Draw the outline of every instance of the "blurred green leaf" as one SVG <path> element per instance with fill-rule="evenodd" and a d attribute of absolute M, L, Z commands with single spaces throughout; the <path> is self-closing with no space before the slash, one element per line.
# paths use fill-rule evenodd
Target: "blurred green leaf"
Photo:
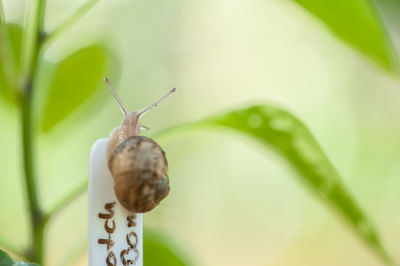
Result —
<path fill-rule="evenodd" d="M 0 32 L 0 97 L 4 98 L 8 103 L 15 104 L 17 103 L 15 92 L 12 91 L 16 89 L 15 87 L 17 76 L 18 71 L 20 63 L 21 53 L 22 29 L 19 25 L 15 24 L 2 24 Z"/>
<path fill-rule="evenodd" d="M 304 124 L 298 119 L 287 111 L 271 105 L 261 105 L 259 106 L 253 106 L 223 114 L 210 117 L 204 120 L 194 123 L 179 126 L 171 128 L 159 133 L 152 137 L 156 138 L 172 136 L 178 132 L 186 132 L 189 130 L 195 130 L 212 128 L 233 130 L 247 136 L 256 141 L 263 147 L 274 150 L 287 159 L 289 163 L 298 173 L 299 179 L 304 183 L 322 199 L 329 205 L 333 207 L 350 225 L 366 244 L 374 250 L 382 260 L 389 264 L 391 260 L 387 252 L 384 248 L 375 229 L 361 208 L 352 197 L 350 193 L 342 183 L 339 175 L 336 170 L 332 165 L 313 136 Z"/>
<path fill-rule="evenodd" d="M 47 93 L 43 94 L 45 99 L 43 104 L 44 108 L 41 121 L 41 128 L 44 132 L 48 132 L 58 123 L 64 119 L 83 103 L 95 94 L 96 90 L 101 87 L 104 91 L 103 80 L 104 76 L 112 69 L 115 59 L 112 55 L 111 51 L 101 44 L 96 44 L 80 49 L 60 62 L 56 67 L 54 73 L 46 83 L 48 86 Z M 45 75 L 50 72 L 46 71 Z M 47 64 L 44 62 L 42 66 Z"/>
<path fill-rule="evenodd" d="M 1 250 L 0 251 L 0 266 L 38 266 L 38 264 L 32 263 L 28 263 L 19 261 L 15 261 L 5 252 Z"/>
<path fill-rule="evenodd" d="M 398 63 L 391 43 L 386 30 L 375 8 L 372 4 L 370 0 L 294 0 L 321 20 L 341 39 L 350 44 L 380 64 L 386 69 L 393 72 L 398 73 Z"/>
<path fill-rule="evenodd" d="M 322 150 L 318 143 L 304 124 L 294 116 L 286 111 L 270 105 L 254 106 L 240 110 L 209 118 L 200 123 L 204 125 L 220 126 L 237 131 L 257 141 L 267 148 L 271 148 L 277 151 L 287 159 L 291 165 L 297 170 L 299 178 L 329 204 L 335 208 L 345 219 L 365 242 L 368 245 L 385 261 L 389 261 L 389 258 L 379 239 L 377 232 L 367 217 L 340 180 L 339 175 Z"/>
<path fill-rule="evenodd" d="M 2 250 L 0 250 L 0 265 L 13 265 L 14 262 L 8 254 Z"/>
<path fill-rule="evenodd" d="M 151 231 L 147 229 L 144 232 L 144 242 L 143 246 L 144 250 L 144 266 L 158 266 L 162 265 L 175 266 L 180 266 L 191 265 L 185 260 L 183 260 L 182 256 L 177 250 L 175 246 L 165 235 Z"/>

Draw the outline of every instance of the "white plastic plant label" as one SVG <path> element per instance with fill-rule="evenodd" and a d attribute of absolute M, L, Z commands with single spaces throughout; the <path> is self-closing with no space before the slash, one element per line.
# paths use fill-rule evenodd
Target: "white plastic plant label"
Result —
<path fill-rule="evenodd" d="M 91 151 L 89 161 L 89 172 L 88 195 L 89 199 L 88 210 L 88 248 L 89 266 L 100 266 L 105 265 L 109 266 L 124 265 L 143 265 L 143 218 L 142 214 L 137 214 L 129 213 L 121 206 L 116 198 L 113 188 L 114 184 L 111 174 L 107 166 L 106 153 L 107 139 L 99 139 L 94 144 Z"/>

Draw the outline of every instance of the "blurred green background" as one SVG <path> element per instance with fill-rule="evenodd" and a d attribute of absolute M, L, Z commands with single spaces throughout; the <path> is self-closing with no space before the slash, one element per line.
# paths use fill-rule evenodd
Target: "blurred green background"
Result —
<path fill-rule="evenodd" d="M 342 177 L 345 184 L 374 222 L 387 249 L 396 260 L 400 262 L 400 111 L 400 80 L 335 37 L 327 27 L 295 2 L 287 0 L 170 0 L 102 1 L 51 47 L 44 57 L 49 61 L 57 62 L 73 50 L 99 40 L 112 47 L 119 63 L 114 83 L 127 106 L 132 110 L 140 108 L 163 95 L 169 88 L 176 87 L 177 93 L 142 120 L 143 124 L 151 128 L 149 135 L 174 125 L 199 119 L 211 114 L 255 103 L 274 102 L 296 114 L 310 129 Z M 196 131 L 170 138 L 160 139 L 159 143 L 168 155 L 171 192 L 159 207 L 144 216 L 145 225 L 168 236 L 182 255 L 195 265 L 268 265 L 273 266 L 300 265 L 358 265 L 367 266 L 384 265 L 351 231 L 342 220 L 304 188 L 286 162 L 274 153 L 261 148 L 254 142 L 230 132 Z M 122 121 L 121 113 L 105 86 L 98 94 L 104 101 L 93 105 L 93 99 L 86 102 L 49 133 L 38 135 L 36 158 L 41 199 L 46 208 L 86 178 L 89 150 L 96 139 L 105 137 Z M 0 101 L 0 210 L 0 234 L 22 247 L 28 240 L 28 221 L 22 180 L 19 114 L 16 108 Z M 86 244 L 87 224 L 87 193 L 50 221 L 46 244 L 48 265 L 87 265 L 87 253 L 82 248 Z M 376 0 L 376 4 L 396 49 L 400 47 L 400 2 L 395 0 Z M 82 1 L 57 0 L 47 2 L 46 28 L 56 23 L 68 8 Z M 9 22 L 21 23 L 24 13 L 25 1 L 3 0 Z"/>

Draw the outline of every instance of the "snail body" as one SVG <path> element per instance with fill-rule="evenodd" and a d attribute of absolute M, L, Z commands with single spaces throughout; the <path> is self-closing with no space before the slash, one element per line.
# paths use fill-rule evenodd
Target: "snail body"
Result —
<path fill-rule="evenodd" d="M 146 128 L 140 125 L 140 120 L 141 116 L 155 107 L 170 94 L 176 90 L 174 89 L 158 101 L 147 107 L 137 112 L 128 112 L 117 95 L 109 83 L 107 79 L 105 80 L 125 115 L 121 125 L 113 130 L 108 138 L 107 149 L 107 160 L 108 166 L 114 181 L 114 191 L 118 200 L 123 207 L 132 212 L 139 213 L 148 212 L 158 205 L 168 194 L 170 190 L 168 177 L 167 173 L 168 169 L 168 164 L 166 158 L 165 153 L 157 143 L 150 138 L 144 136 L 140 136 L 140 128 Z"/>

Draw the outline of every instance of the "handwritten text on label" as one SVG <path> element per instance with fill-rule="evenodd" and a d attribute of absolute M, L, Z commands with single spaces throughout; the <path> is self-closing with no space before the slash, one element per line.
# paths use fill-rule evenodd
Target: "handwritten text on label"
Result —
<path fill-rule="evenodd" d="M 112 250 L 111 250 L 115 243 L 111 235 L 115 232 L 117 225 L 113 219 L 114 215 L 114 210 L 116 203 L 114 200 L 113 202 L 107 203 L 104 206 L 106 213 L 98 213 L 98 218 L 103 219 L 104 221 L 104 229 L 107 234 L 107 238 L 98 238 L 98 244 L 105 245 L 108 252 L 107 256 L 105 260 L 107 266 L 117 266 L 117 258 Z M 135 265 L 139 257 L 139 253 L 137 248 L 138 244 L 138 238 L 137 234 L 133 231 L 129 231 L 127 230 L 126 239 L 127 248 L 122 250 L 120 253 L 120 258 L 122 265 L 126 266 L 131 265 Z M 136 215 L 134 214 L 127 217 L 127 229 L 131 229 L 136 226 Z"/>

